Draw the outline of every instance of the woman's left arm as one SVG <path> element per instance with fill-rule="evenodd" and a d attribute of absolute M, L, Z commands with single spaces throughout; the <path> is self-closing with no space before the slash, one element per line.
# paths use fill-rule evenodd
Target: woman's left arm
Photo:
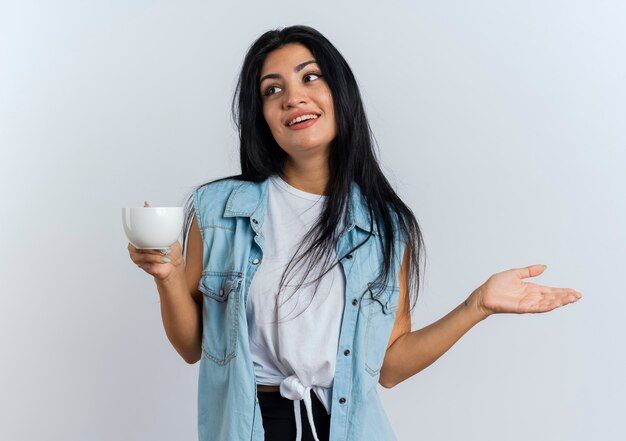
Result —
<path fill-rule="evenodd" d="M 546 268 L 542 265 L 534 265 L 523 268 L 512 269 L 492 275 L 485 283 L 472 292 L 468 299 L 441 319 L 421 329 L 411 332 L 411 322 L 407 287 L 408 275 L 408 253 L 405 252 L 399 275 L 400 297 L 394 325 L 381 369 L 379 383 L 385 387 L 390 388 L 428 367 L 449 349 L 470 329 L 476 324 L 494 313 L 543 313 L 579 300 L 583 295 L 572 289 L 547 287 L 523 281 L 523 279 L 540 275 Z"/>

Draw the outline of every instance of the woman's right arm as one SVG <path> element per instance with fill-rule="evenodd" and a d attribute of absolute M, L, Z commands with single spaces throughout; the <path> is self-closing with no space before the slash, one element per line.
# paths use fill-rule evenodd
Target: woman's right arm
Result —
<path fill-rule="evenodd" d="M 130 257 L 140 268 L 154 276 L 160 298 L 162 319 L 167 337 L 176 350 L 186 362 L 192 364 L 201 359 L 202 322 L 202 293 L 197 290 L 203 267 L 203 245 L 196 218 L 194 217 L 188 238 L 187 257 L 186 266 L 183 259 L 181 244 L 177 241 L 170 249 L 170 253 L 166 256 L 156 250 L 138 250 L 129 244 Z M 163 262 L 164 257 L 168 258 L 171 262 Z"/>

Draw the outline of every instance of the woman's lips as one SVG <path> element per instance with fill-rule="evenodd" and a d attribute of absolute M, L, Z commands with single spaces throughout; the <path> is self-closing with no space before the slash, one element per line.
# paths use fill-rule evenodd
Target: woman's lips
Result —
<path fill-rule="evenodd" d="M 310 119 L 300 123 L 297 123 L 291 126 L 287 126 L 288 129 L 293 130 L 299 130 L 307 128 L 314 124 L 318 121 L 319 117 L 317 118 Z"/>

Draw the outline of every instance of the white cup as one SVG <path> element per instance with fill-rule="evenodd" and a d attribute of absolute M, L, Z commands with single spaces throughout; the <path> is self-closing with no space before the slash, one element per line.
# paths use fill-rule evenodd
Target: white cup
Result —
<path fill-rule="evenodd" d="M 182 229 L 184 213 L 183 207 L 138 207 L 136 208 L 122 208 L 122 214 L 123 224 L 125 233 L 130 243 L 138 249 L 157 249 L 168 248 L 177 241 Z"/>

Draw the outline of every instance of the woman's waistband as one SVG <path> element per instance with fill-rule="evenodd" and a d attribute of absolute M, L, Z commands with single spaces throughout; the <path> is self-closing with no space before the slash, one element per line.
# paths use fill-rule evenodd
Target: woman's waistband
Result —
<path fill-rule="evenodd" d="M 257 391 L 260 392 L 280 392 L 280 386 L 268 385 L 257 385 Z"/>

